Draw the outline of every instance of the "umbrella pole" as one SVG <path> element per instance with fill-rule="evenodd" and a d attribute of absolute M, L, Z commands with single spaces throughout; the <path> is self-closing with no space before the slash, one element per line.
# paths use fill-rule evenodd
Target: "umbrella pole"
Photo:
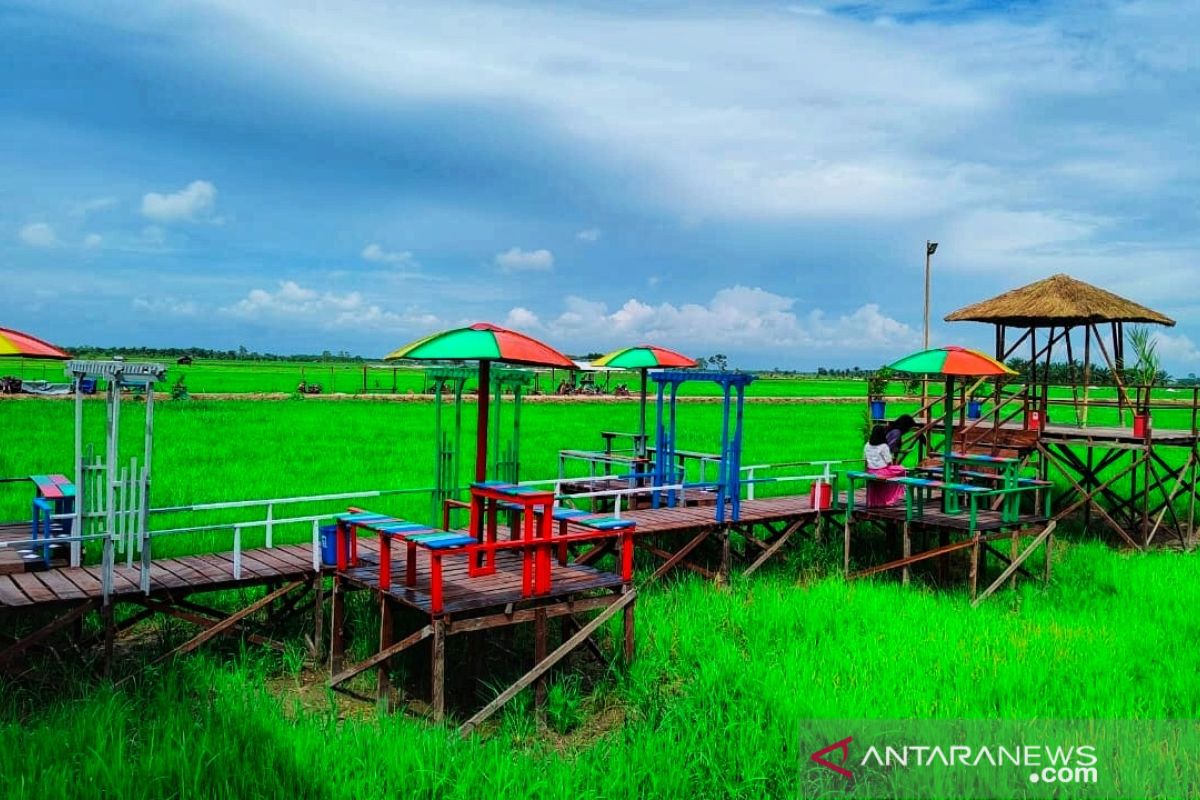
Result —
<path fill-rule="evenodd" d="M 641 391 L 639 440 L 636 449 L 639 456 L 645 456 L 648 450 L 646 436 L 647 387 L 647 382 L 648 370 L 645 368 L 641 368 Z"/>
<path fill-rule="evenodd" d="M 944 391 L 944 406 L 943 483 L 949 484 L 951 477 L 951 465 L 950 458 L 953 448 L 953 390 L 954 380 L 953 376 L 946 376 Z M 946 489 L 943 489 L 944 510 L 949 514 L 957 510 L 952 493 Z"/>
<path fill-rule="evenodd" d="M 476 453 L 475 476 L 475 482 L 485 482 L 487 473 L 488 425 L 490 391 L 490 360 L 481 360 L 479 364 L 478 383 L 477 449 Z"/>

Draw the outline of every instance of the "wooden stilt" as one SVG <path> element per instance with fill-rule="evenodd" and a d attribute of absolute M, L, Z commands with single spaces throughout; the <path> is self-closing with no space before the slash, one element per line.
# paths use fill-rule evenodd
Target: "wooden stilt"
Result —
<path fill-rule="evenodd" d="M 721 560 L 717 583 L 726 587 L 729 584 L 731 564 L 731 553 L 730 532 L 727 527 L 722 529 L 718 534 L 721 540 Z"/>
<path fill-rule="evenodd" d="M 1012 530 L 1012 536 L 1010 548 L 1010 566 L 1017 561 L 1019 550 L 1019 543 L 1020 533 L 1018 529 Z M 1014 568 L 1010 583 L 1010 588 L 1015 590 L 1016 586 L 1016 571 Z"/>
<path fill-rule="evenodd" d="M 333 579 L 332 590 L 330 642 L 330 670 L 332 674 L 340 673 L 343 667 L 344 659 L 345 589 L 342 577 L 335 575 Z"/>
<path fill-rule="evenodd" d="M 103 673 L 106 678 L 110 678 L 112 673 L 112 667 L 115 639 L 115 624 L 114 605 L 110 602 L 101 609 L 102 624 L 104 629 L 103 638 Z"/>
<path fill-rule="evenodd" d="M 981 553 L 980 540 L 977 534 L 972 540 L 970 555 L 969 584 L 971 597 L 973 601 L 977 595 L 978 580 L 980 568 L 980 559 Z"/>
<path fill-rule="evenodd" d="M 393 644 L 395 629 L 393 614 L 393 604 L 389 595 L 381 591 L 380 596 L 380 635 L 379 652 L 385 651 Z M 388 659 L 384 658 L 377 667 L 377 682 L 376 693 L 377 701 L 384 705 L 385 709 L 389 707 L 389 698 L 391 685 L 390 680 Z"/>
<path fill-rule="evenodd" d="M 910 523 L 906 520 L 902 525 L 902 558 L 907 561 L 911 556 L 911 538 Z M 908 585 L 910 581 L 910 566 L 906 563 L 902 570 L 902 585 Z"/>
<path fill-rule="evenodd" d="M 635 601 L 631 601 L 623 608 L 624 658 L 626 665 L 631 664 L 635 654 Z M 632 591 L 632 587 L 627 586 L 623 591 L 625 593 Z"/>
<path fill-rule="evenodd" d="M 446 623 L 444 617 L 436 617 L 432 623 L 432 632 L 433 638 L 431 652 L 431 704 L 434 720 L 440 722 L 445 716 L 445 653 Z"/>
<path fill-rule="evenodd" d="M 319 575 L 315 579 L 315 592 L 313 610 L 313 638 L 310 644 L 310 655 L 314 662 L 319 662 L 322 658 L 324 647 L 324 613 L 325 583 L 324 578 Z"/>
<path fill-rule="evenodd" d="M 852 515 L 847 512 L 844 527 L 844 541 L 843 564 L 843 575 L 849 577 L 850 552 L 852 521 Z"/>
<path fill-rule="evenodd" d="M 544 609 L 540 608 L 535 611 L 534 628 L 534 666 L 538 665 L 545 659 L 547 652 L 547 617 Z M 546 687 L 545 676 L 541 675 L 535 682 L 534 688 L 535 706 L 539 710 L 544 708 L 546 700 Z"/>

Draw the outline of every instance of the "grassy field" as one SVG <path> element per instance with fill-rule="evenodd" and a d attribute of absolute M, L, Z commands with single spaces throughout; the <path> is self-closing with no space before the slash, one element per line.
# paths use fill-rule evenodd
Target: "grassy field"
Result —
<path fill-rule="evenodd" d="M 169 380 L 158 387 L 163 392 L 182 375 L 191 393 L 293 393 L 302 380 L 321 384 L 325 393 L 364 394 L 364 366 L 360 364 L 305 362 L 199 360 L 183 367 L 169 362 Z M 866 380 L 787 377 L 764 377 L 751 387 L 750 393 L 755 396 L 840 397 L 866 397 Z M 375 365 L 365 368 L 365 394 L 398 394 L 421 393 L 428 389 L 424 368 L 407 365 L 394 368 Z M 9 360 L 0 365 L 0 374 L 19 376 L 27 380 L 65 381 L 62 366 L 56 362 Z M 635 393 L 640 387 L 640 373 L 614 372 L 610 376 L 600 373 L 596 379 L 601 386 L 625 384 Z M 560 369 L 553 377 L 548 373 L 539 373 L 539 388 L 544 393 L 552 393 L 565 374 Z M 684 393 L 696 395 L 716 395 L 716 385 L 695 384 L 684 387 Z M 903 386 L 896 382 L 889 390 L 894 394 L 899 394 Z"/>
<path fill-rule="evenodd" d="M 282 656 L 226 642 L 115 690 L 79 668 L 73 654 L 63 664 L 47 660 L 21 681 L 0 681 L 0 793 L 4 798 L 113 797 L 476 798 L 809 797 L 843 791 L 836 777 L 806 759 L 842 728 L 826 730 L 821 720 L 896 719 L 950 720 L 1193 719 L 1200 715 L 1200 654 L 1193 645 L 1200 632 L 1200 559 L 1175 553 L 1123 554 L 1089 541 L 1060 547 L 1050 589 L 1028 584 L 973 611 L 961 589 L 903 588 L 888 580 L 847 585 L 833 573 L 838 547 L 803 543 L 763 572 L 723 590 L 686 576 L 653 586 L 638 603 L 637 658 L 632 668 L 555 677 L 544 724 L 521 697 L 482 738 L 461 740 L 450 730 L 399 715 L 379 717 L 315 688 L 321 674 L 304 664 L 299 630 Z M 430 483 L 430 404 L 197 401 L 164 404 L 156 411 L 155 505 L 418 485 Z M 859 406 L 763 405 L 748 407 L 746 462 L 859 456 L 862 416 Z M 0 402 L 0 475 L 70 469 L 69 402 Z M 554 473 L 557 448 L 597 446 L 597 430 L 631 428 L 633 408 L 608 404 L 529 405 L 523 446 L 526 476 Z M 1112 796 L 1185 796 L 1196 766 L 1180 756 L 1196 743 L 1178 741 L 1169 747 L 1148 743 L 1137 757 L 1105 771 Z M 717 407 L 687 406 L 683 447 L 704 449 L 717 439 Z M 127 658 L 150 658 L 187 630 L 178 623 L 152 623 Z M 352 608 L 352 656 L 363 656 L 373 647 L 374 611 L 361 602 Z M 931 796 L 896 775 L 864 776 L 855 797 L 884 791 Z M 0 519 L 24 516 L 28 497 L 0 494 Z M 1004 796 L 1028 791 L 1028 784 L 1002 782 L 976 787 L 976 795 Z M 230 545 L 219 537 L 181 537 L 169 546 L 182 550 Z M 132 404 L 123 431 L 136 450 L 140 410 Z M 100 438 L 102 405 L 89 406 L 89 435 Z M 1102 748 L 1132 747 L 1112 732 L 1095 733 Z M 459 650 L 456 671 L 464 671 L 478 653 Z M 208 521 L 182 513 L 171 524 Z"/>

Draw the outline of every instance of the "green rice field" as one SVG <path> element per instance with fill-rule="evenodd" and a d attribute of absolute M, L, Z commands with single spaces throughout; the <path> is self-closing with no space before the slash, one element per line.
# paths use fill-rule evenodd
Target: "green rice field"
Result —
<path fill-rule="evenodd" d="M 822 720 L 1190 720 L 1200 715 L 1200 620 L 1200 561 L 1191 553 L 1126 554 L 1082 536 L 1069 536 L 1055 554 L 1055 579 L 1048 589 L 1026 581 L 973 611 L 962 587 L 902 586 L 889 579 L 847 584 L 838 576 L 840 545 L 802 542 L 757 574 L 722 589 L 693 576 L 677 576 L 648 588 L 638 603 L 635 663 L 555 673 L 543 719 L 522 695 L 477 736 L 465 739 L 414 714 L 377 715 L 372 707 L 323 690 L 323 669 L 306 661 L 300 628 L 281 655 L 229 639 L 115 688 L 91 672 L 89 656 L 72 653 L 35 663 L 20 679 L 0 682 L 0 797 L 9 798 L 123 797 L 450 798 L 734 798 L 848 796 L 838 777 L 807 760 L 841 728 L 824 730 Z M 428 485 L 432 478 L 429 402 L 192 401 L 157 405 L 154 505 Z M 753 404 L 746 408 L 746 462 L 861 458 L 862 407 L 850 405 Z M 598 430 L 629 430 L 635 422 L 633 406 L 586 402 L 528 405 L 523 420 L 523 476 L 554 475 L 559 448 L 599 446 Z M 0 476 L 70 470 L 72 403 L 37 401 L 0 402 Z M 1154 747 L 1105 773 L 1113 796 L 1186 796 L 1196 775 L 1181 759 L 1195 741 Z M 189 633 L 182 622 L 145 623 L 123 654 L 125 672 Z M 717 440 L 718 407 L 701 404 L 682 408 L 682 447 L 705 449 Z M 377 625 L 374 609 L 360 601 L 351 607 L 351 659 L 372 653 Z M 872 774 L 850 796 L 878 796 L 874 791 L 938 797 L 938 788 L 906 786 L 903 775 Z M 155 555 L 230 547 L 224 533 L 163 540 Z M 29 498 L 0 484 L 0 519 L 23 519 Z M 140 443 L 140 407 L 129 402 L 122 432 L 132 453 Z M 424 500 L 399 497 L 380 510 L 422 514 Z M 162 516 L 157 526 L 197 524 L 213 518 L 184 512 Z M 88 405 L 88 437 L 101 439 L 103 404 Z M 1030 787 L 1020 784 L 978 787 L 979 795 L 1018 796 Z M 502 681 L 473 684 L 483 702 Z M 459 651 L 458 670 L 467 671 L 476 651 Z M 1128 745 L 1100 732 L 1101 749 Z M 307 541 L 305 528 L 276 538 Z M 600 639 L 614 642 L 620 626 L 610 625 Z M 250 596 L 213 599 L 232 605 Z"/>

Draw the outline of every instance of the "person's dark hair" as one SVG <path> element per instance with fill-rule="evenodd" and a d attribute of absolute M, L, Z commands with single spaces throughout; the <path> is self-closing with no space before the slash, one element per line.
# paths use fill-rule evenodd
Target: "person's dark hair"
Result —
<path fill-rule="evenodd" d="M 888 423 L 888 428 L 898 430 L 902 435 L 918 426 L 915 420 L 911 415 L 905 414 L 898 417 L 894 420 Z"/>
<path fill-rule="evenodd" d="M 883 425 L 876 425 L 871 431 L 869 439 L 869 444 L 872 446 L 878 446 L 886 443 L 886 434 L 887 428 Z"/>

